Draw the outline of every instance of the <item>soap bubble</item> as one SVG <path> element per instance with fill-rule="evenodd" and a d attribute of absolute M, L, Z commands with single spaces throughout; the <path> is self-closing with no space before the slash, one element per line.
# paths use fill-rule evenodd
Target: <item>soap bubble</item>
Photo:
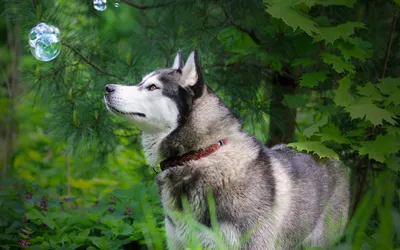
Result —
<path fill-rule="evenodd" d="M 56 58 L 59 54 L 61 50 L 60 33 L 59 29 L 56 27 L 42 22 L 33 28 L 31 30 L 29 34 L 29 43 L 31 51 L 34 57 L 39 60 L 47 62 L 52 60 Z"/>
<path fill-rule="evenodd" d="M 107 8 L 107 0 L 93 0 L 93 4 L 95 9 L 99 11 L 105 11 Z"/>
<path fill-rule="evenodd" d="M 120 0 L 115 0 L 114 6 L 117 7 L 119 7 L 119 4 Z"/>

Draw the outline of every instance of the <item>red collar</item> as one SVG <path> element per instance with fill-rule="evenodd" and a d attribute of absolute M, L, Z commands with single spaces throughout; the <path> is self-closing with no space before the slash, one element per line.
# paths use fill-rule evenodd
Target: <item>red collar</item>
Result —
<path fill-rule="evenodd" d="M 185 154 L 181 156 L 172 157 L 165 160 L 160 163 L 161 170 L 163 171 L 170 168 L 178 165 L 191 160 L 197 160 L 201 158 L 205 157 L 213 153 L 219 149 L 224 145 L 226 145 L 227 141 L 228 140 L 224 139 L 222 140 L 221 140 L 217 143 L 209 146 L 204 149 L 201 149 L 197 151 L 192 151 Z"/>

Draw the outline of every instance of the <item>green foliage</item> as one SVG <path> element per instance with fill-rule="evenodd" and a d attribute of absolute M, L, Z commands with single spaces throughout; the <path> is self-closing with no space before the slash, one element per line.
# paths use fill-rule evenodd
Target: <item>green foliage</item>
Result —
<path fill-rule="evenodd" d="M 310 88 L 318 86 L 321 82 L 324 82 L 327 78 L 328 71 L 319 71 L 317 72 L 311 72 L 303 74 L 302 77 L 299 82 L 301 87 L 310 87 Z"/>
<path fill-rule="evenodd" d="M 155 185 L 138 184 L 127 189 L 118 189 L 91 202 L 87 201 L 82 207 L 75 208 L 77 198 L 48 197 L 45 190 L 33 185 L 26 184 L 25 189 L 8 188 L 1 191 L 0 208 L 4 212 L 1 216 L 1 228 L 0 235 L 4 246 L 16 246 L 20 238 L 29 242 L 29 249 L 89 249 L 95 247 L 95 249 L 120 249 L 124 247 L 139 249 L 163 249 L 164 231 L 161 226 L 163 220 Z"/>
<path fill-rule="evenodd" d="M 322 143 L 319 141 L 303 141 L 305 142 L 301 142 L 289 143 L 288 146 L 296 149 L 299 151 L 305 151 L 309 153 L 313 153 L 322 158 L 331 158 L 338 159 L 338 154 L 336 153 L 331 149 L 327 147 Z"/>
<path fill-rule="evenodd" d="M 275 104 L 288 106 L 296 117 L 296 141 L 288 146 L 324 158 L 333 158 L 343 160 L 352 171 L 352 209 L 351 219 L 342 239 L 335 240 L 331 249 L 398 249 L 400 245 L 400 177 L 400 131 L 399 24 L 393 29 L 391 50 L 386 53 L 393 10 L 397 10 L 399 1 L 316 0 L 212 1 L 193 1 L 177 0 L 161 8 L 152 8 L 158 4 L 165 4 L 162 0 L 140 2 L 149 8 L 138 9 L 121 2 L 118 9 L 110 4 L 105 12 L 94 11 L 91 2 L 58 0 L 4 0 L 0 5 L 4 19 L 0 19 L 0 74 L 0 139 L 6 141 L 0 145 L 2 167 L 7 173 L 0 186 L 0 249 L 15 249 L 29 242 L 31 249 L 164 249 L 166 240 L 162 220 L 163 213 L 154 182 L 155 174 L 148 168 L 139 144 L 139 131 L 124 120 L 111 116 L 105 108 L 102 99 L 104 85 L 111 82 L 136 84 L 144 73 L 155 68 L 169 66 L 177 49 L 182 49 L 186 55 L 194 46 L 199 49 L 206 81 L 243 120 L 243 128 L 264 142 L 275 135 L 265 132 L 273 119 L 278 124 L 284 124 L 288 117 L 270 117 Z M 52 62 L 44 63 L 33 59 L 28 49 L 27 37 L 30 29 L 42 20 L 60 28 L 63 43 L 61 55 Z M 186 203 L 184 212 L 175 216 L 187 220 L 193 229 L 193 234 L 187 245 L 187 249 L 202 249 L 197 234 L 203 233 L 215 238 L 220 249 L 227 249 L 229 244 L 221 240 L 213 200 L 209 199 L 212 229 L 194 221 Z M 275 85 L 281 86 L 282 98 L 273 104 Z M 287 82 L 275 82 L 286 78 L 292 79 L 297 85 L 287 92 Z M 14 50 L 21 40 L 21 54 Z M 243 244 L 251 233 L 243 235 Z M 16 88 L 10 88 L 16 78 Z M 20 38 L 15 32 L 20 29 Z M 18 90 L 14 96 L 9 93 Z"/>

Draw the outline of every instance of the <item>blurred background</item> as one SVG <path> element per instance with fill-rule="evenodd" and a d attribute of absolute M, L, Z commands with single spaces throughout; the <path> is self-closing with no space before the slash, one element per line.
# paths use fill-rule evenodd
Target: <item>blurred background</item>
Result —
<path fill-rule="evenodd" d="M 163 214 L 154 178 L 161 169 L 148 167 L 140 143 L 140 131 L 122 119 L 108 113 L 103 102 L 103 88 L 108 83 L 136 85 L 144 74 L 160 67 L 169 67 L 180 48 L 186 57 L 194 47 L 198 49 L 205 81 L 243 120 L 243 128 L 268 146 L 285 143 L 298 150 L 311 153 L 320 158 L 331 157 L 343 160 L 351 171 L 351 219 L 344 236 L 332 242 L 332 249 L 400 249 L 400 163 L 399 159 L 400 71 L 399 0 L 197 0 L 101 0 L 97 1 L 49 0 L 2 0 L 0 4 L 0 220 L 0 249 L 165 249 Z M 34 29 L 41 22 L 55 28 Z M 202 249 L 194 243 L 186 249 Z M 57 38 L 40 40 L 48 34 Z"/>

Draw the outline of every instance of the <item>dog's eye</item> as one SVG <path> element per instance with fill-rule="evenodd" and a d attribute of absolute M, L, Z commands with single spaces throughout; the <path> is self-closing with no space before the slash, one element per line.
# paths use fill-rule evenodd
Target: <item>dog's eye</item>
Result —
<path fill-rule="evenodd" d="M 153 84 L 151 85 L 147 88 L 149 91 L 153 91 L 159 89 L 156 85 Z"/>

